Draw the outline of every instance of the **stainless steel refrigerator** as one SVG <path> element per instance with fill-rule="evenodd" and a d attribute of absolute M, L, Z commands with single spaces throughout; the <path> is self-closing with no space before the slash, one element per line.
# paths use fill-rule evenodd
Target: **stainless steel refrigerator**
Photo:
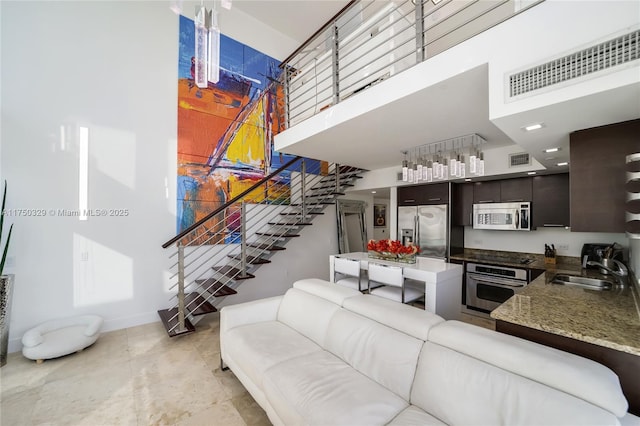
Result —
<path fill-rule="evenodd" d="M 405 246 L 408 242 L 412 242 L 420 248 L 419 256 L 433 257 L 438 258 L 446 258 L 448 254 L 448 205 L 445 204 L 441 205 L 432 205 L 406 206 L 398 207 L 398 236 Z"/>

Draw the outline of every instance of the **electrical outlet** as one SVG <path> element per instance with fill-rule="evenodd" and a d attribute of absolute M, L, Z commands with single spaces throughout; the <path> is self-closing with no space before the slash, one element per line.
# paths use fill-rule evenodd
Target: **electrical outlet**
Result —
<path fill-rule="evenodd" d="M 82 252 L 81 251 L 80 260 L 83 261 L 88 261 L 88 252 L 86 251 Z"/>
<path fill-rule="evenodd" d="M 9 256 L 6 258 L 5 265 L 7 267 L 14 267 L 15 265 L 15 257 L 13 256 Z"/>
<path fill-rule="evenodd" d="M 483 243 L 484 242 L 480 239 L 475 239 L 471 242 L 473 242 L 473 244 L 478 245 L 482 245 Z"/>
<path fill-rule="evenodd" d="M 569 247 L 571 247 L 567 244 L 561 244 L 557 245 L 557 250 L 566 252 L 569 251 Z"/>

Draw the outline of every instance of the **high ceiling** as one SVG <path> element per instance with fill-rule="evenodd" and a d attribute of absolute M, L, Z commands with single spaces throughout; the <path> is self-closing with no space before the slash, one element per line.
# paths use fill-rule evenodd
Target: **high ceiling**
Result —
<path fill-rule="evenodd" d="M 476 132 L 489 141 L 490 147 L 516 143 L 551 171 L 558 171 L 557 162 L 568 161 L 569 149 L 569 133 L 576 130 L 629 120 L 640 117 L 640 83 L 576 99 L 572 101 L 540 109 L 521 112 L 492 122 L 488 117 L 488 84 L 486 67 L 481 67 L 464 73 L 400 100 L 309 137 L 287 152 L 361 167 L 367 169 L 376 169 L 398 165 L 402 157 L 401 149 L 424 144 L 424 133 L 427 128 L 432 140 L 441 140 Z M 302 44 L 349 2 L 344 0 L 233 0 L 233 6 L 261 21 Z M 522 126 L 541 121 L 547 124 L 543 133 L 531 134 L 522 131 Z M 552 155 L 544 154 L 543 149 L 550 146 L 561 146 L 561 151 Z M 437 106 L 430 106 L 424 99 L 441 99 Z M 389 144 L 389 140 L 402 141 L 401 146 L 397 143 Z M 454 103 L 453 100 L 465 99 L 464 103 Z M 366 149 L 362 144 L 366 140 Z"/>
<path fill-rule="evenodd" d="M 342 0 L 233 0 L 232 6 L 251 16 L 302 44 L 341 10 L 350 1 Z"/>

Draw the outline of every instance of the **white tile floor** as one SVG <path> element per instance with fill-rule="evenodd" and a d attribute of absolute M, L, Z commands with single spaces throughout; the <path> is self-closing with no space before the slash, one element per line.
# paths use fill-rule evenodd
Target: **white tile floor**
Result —
<path fill-rule="evenodd" d="M 104 333 L 93 346 L 79 353 L 47 361 L 39 365 L 17 353 L 10 354 L 6 365 L 0 369 L 0 426 L 38 425 L 80 425 L 84 426 L 137 425 L 195 425 L 199 426 L 270 425 L 267 416 L 230 371 L 221 371 L 219 363 L 219 314 L 211 314 L 197 324 L 197 333 L 170 339 L 161 324 L 156 323 Z M 492 322 L 467 315 L 461 320 L 492 329 Z"/>
<path fill-rule="evenodd" d="M 46 361 L 39 365 L 18 353 L 10 354 L 6 365 L 0 369 L 0 424 L 4 426 L 33 425 L 199 425 L 269 425 L 268 418 L 230 371 L 221 372 L 219 362 L 219 316 L 215 314 L 199 322 L 197 333 L 170 339 L 160 322 L 103 334 L 94 345 L 77 354 Z"/>

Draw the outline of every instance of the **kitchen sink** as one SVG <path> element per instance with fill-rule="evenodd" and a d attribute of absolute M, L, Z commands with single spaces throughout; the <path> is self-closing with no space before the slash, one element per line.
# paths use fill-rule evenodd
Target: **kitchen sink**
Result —
<path fill-rule="evenodd" d="M 595 278 L 591 278 L 582 276 L 577 276 L 565 274 L 558 274 L 554 276 L 551 282 L 557 284 L 575 286 L 581 287 L 586 289 L 597 290 L 611 290 L 613 286 L 613 282 L 605 280 Z"/>

